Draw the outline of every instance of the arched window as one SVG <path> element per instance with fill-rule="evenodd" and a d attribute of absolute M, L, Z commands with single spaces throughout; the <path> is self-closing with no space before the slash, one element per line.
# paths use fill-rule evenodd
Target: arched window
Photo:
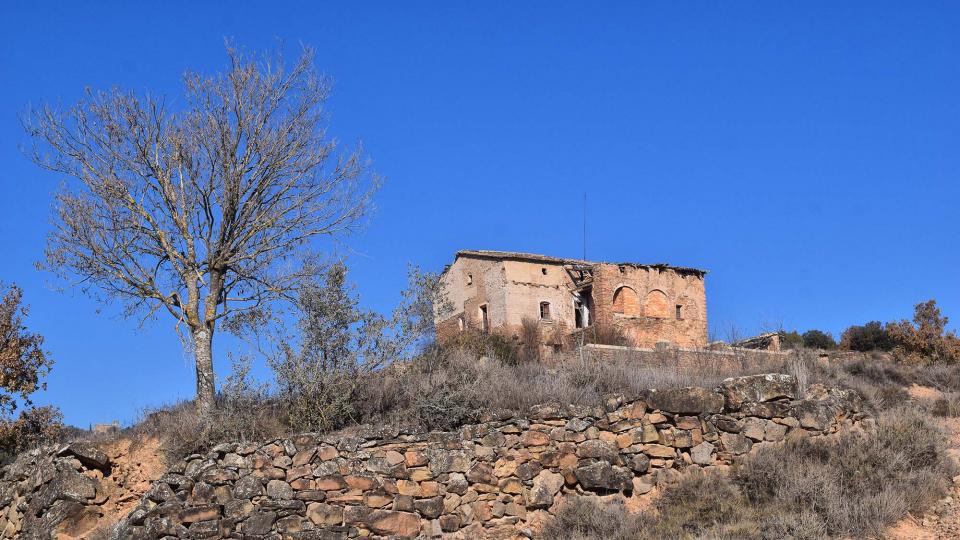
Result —
<path fill-rule="evenodd" d="M 665 293 L 659 290 L 652 290 L 645 296 L 643 303 L 643 315 L 647 317 L 660 318 L 668 318 L 670 315 L 668 299 Z"/>
<path fill-rule="evenodd" d="M 613 311 L 620 314 L 634 316 L 639 315 L 640 313 L 638 296 L 635 290 L 630 287 L 624 286 L 617 289 L 614 294 L 613 303 Z"/>
<path fill-rule="evenodd" d="M 543 320 L 549 320 L 551 317 L 550 306 L 549 302 L 544 301 L 540 303 L 540 318 Z"/>
<path fill-rule="evenodd" d="M 458 317 L 458 331 L 462 333 L 465 329 L 465 323 L 464 316 L 462 315 Z"/>

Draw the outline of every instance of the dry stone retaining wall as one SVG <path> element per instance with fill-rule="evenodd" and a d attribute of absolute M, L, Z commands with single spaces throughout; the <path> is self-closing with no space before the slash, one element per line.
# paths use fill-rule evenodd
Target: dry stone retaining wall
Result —
<path fill-rule="evenodd" d="M 86 443 L 74 443 L 69 445 L 40 449 L 20 454 L 13 462 L 0 469 L 0 538 L 44 539 L 81 537 L 92 530 L 102 515 L 100 505 L 105 502 L 110 491 L 103 479 L 111 474 L 111 462 L 106 454 L 94 446 Z"/>
<path fill-rule="evenodd" d="M 652 390 L 634 399 L 612 395 L 601 408 L 538 406 L 526 418 L 500 417 L 453 432 L 422 434 L 381 431 L 352 436 L 303 435 L 264 444 L 242 443 L 221 444 L 207 454 L 190 456 L 157 481 L 116 532 L 119 539 L 178 538 L 319 539 L 369 536 L 376 538 L 440 537 L 481 538 L 494 529 L 529 534 L 528 523 L 550 511 L 565 493 L 645 493 L 656 483 L 672 480 L 683 468 L 724 466 L 759 445 L 774 444 L 785 439 L 830 433 L 861 418 L 859 398 L 854 392 L 812 385 L 805 399 L 796 399 L 795 380 L 785 375 L 772 374 L 726 380 L 718 389 L 693 388 Z M 15 506 L 31 512 L 36 507 L 27 493 L 16 500 Z"/>

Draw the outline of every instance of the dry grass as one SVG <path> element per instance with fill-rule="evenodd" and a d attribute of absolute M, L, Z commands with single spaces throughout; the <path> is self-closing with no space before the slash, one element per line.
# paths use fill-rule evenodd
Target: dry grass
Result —
<path fill-rule="evenodd" d="M 534 405 L 550 403 L 602 406 L 604 396 L 613 393 L 636 395 L 646 389 L 691 386 L 713 387 L 726 377 L 792 369 L 786 357 L 772 357 L 766 362 L 720 362 L 708 355 L 691 359 L 696 364 L 680 364 L 672 351 L 660 351 L 641 357 L 627 355 L 606 359 L 581 359 L 575 354 L 560 362 L 533 361 L 522 352 L 537 341 L 515 345 L 498 336 L 473 336 L 454 347 L 429 347 L 414 360 L 369 373 L 357 374 L 350 408 L 331 408 L 325 419 L 332 430 L 361 424 L 388 425 L 424 430 L 451 429 L 466 423 L 479 421 L 489 412 L 524 414 Z M 272 393 L 248 380 L 242 363 L 218 394 L 217 407 L 210 419 L 199 419 L 189 401 L 146 412 L 132 431 L 136 434 L 160 438 L 172 457 L 201 452 L 224 441 L 268 439 L 316 429 L 300 423 L 282 394 Z"/>

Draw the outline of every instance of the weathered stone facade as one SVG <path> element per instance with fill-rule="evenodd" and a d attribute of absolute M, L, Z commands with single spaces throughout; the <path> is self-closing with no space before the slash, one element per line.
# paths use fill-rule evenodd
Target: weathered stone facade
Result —
<path fill-rule="evenodd" d="M 644 494 L 657 484 L 672 482 L 683 470 L 723 466 L 755 448 L 794 438 L 830 434 L 863 418 L 857 393 L 813 385 L 804 399 L 797 399 L 796 381 L 787 375 L 767 374 L 726 380 L 718 389 L 686 388 L 651 390 L 633 398 L 609 395 L 604 407 L 591 408 L 545 405 L 534 408 L 528 417 L 503 417 L 464 427 L 457 432 L 405 433 L 390 429 L 367 429 L 352 435 L 304 435 L 262 443 L 231 443 L 219 445 L 206 454 L 189 456 L 156 481 L 137 506 L 115 529 L 115 539 L 170 539 L 229 538 L 291 540 L 351 538 L 475 538 L 529 536 L 531 525 L 553 512 L 566 494 Z M 110 475 L 110 464 L 87 446 L 38 451 L 0 471 L 0 538 L 70 538 L 81 520 L 88 531 L 103 475 Z"/>
<path fill-rule="evenodd" d="M 446 340 L 467 327 L 517 336 L 524 320 L 535 321 L 546 336 L 590 326 L 618 328 L 639 347 L 653 347 L 662 342 L 681 347 L 701 347 L 707 345 L 707 320 L 704 281 L 706 271 L 690 268 L 630 263 L 603 263 L 519 253 L 488 251 L 460 251 L 441 277 L 444 288 L 454 310 L 436 318 L 437 336 Z"/>

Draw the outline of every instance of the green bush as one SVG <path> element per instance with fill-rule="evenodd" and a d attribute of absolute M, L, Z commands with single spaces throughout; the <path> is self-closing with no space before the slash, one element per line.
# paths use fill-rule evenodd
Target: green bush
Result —
<path fill-rule="evenodd" d="M 883 325 L 878 321 L 871 321 L 862 326 L 853 325 L 848 328 L 841 334 L 840 348 L 846 350 L 868 352 L 877 350 L 882 351 L 891 351 L 894 345 L 890 336 Z"/>
<path fill-rule="evenodd" d="M 794 331 L 788 332 L 784 331 L 779 332 L 781 348 L 789 350 L 797 349 L 803 346 L 803 338 L 798 332 Z"/>
<path fill-rule="evenodd" d="M 803 344 L 806 348 L 815 349 L 831 350 L 836 348 L 837 345 L 832 335 L 826 332 L 813 329 L 814 330 L 809 330 L 802 335 Z"/>

